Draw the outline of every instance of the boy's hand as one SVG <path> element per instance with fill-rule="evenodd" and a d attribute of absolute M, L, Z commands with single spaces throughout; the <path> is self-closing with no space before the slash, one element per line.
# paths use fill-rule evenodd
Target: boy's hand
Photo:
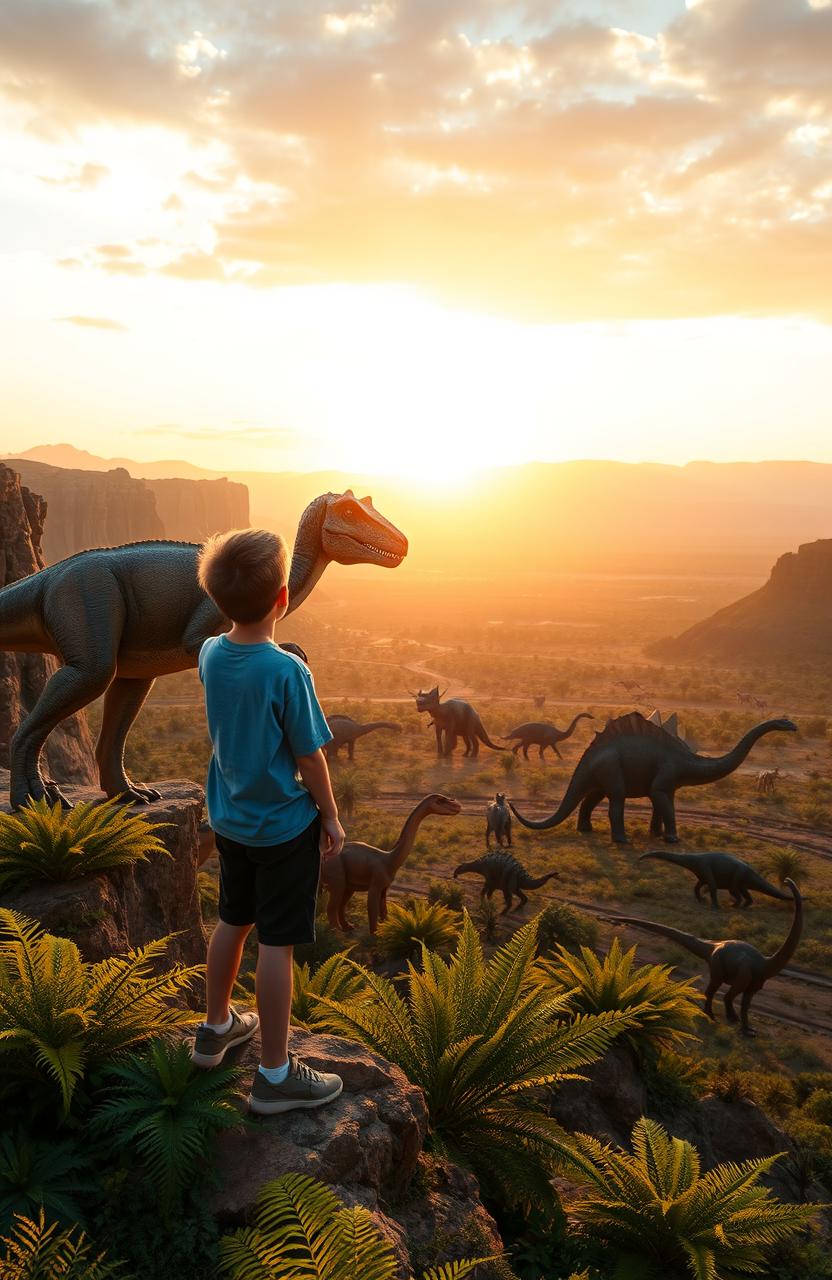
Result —
<path fill-rule="evenodd" d="M 323 819 L 322 817 L 319 848 L 322 858 L 328 859 L 340 854 L 345 841 L 345 832 L 337 818 Z"/>

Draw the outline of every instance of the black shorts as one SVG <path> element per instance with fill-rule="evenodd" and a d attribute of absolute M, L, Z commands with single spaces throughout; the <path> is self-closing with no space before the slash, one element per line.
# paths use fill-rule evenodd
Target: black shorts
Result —
<path fill-rule="evenodd" d="M 284 946 L 313 942 L 315 938 L 315 917 L 321 859 L 319 847 L 320 819 L 319 814 L 304 831 L 292 840 L 271 846 L 246 846 L 216 832 L 215 838 L 220 864 L 219 920 L 234 926 L 256 924 L 259 942 L 265 945 Z"/>

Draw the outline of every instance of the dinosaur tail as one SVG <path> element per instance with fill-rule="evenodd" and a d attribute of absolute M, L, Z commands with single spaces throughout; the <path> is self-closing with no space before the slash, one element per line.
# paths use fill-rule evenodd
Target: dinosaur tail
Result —
<path fill-rule="evenodd" d="M 789 933 L 778 951 L 768 958 L 766 964 L 766 975 L 767 979 L 779 973 L 786 965 L 793 955 L 798 945 L 802 933 L 803 917 L 803 904 L 802 897 L 794 881 L 786 878 L 785 884 L 789 887 L 794 903 L 794 913 L 791 927 Z"/>
<path fill-rule="evenodd" d="M 640 928 L 675 942 L 697 956 L 703 959 L 709 959 L 713 951 L 714 943 L 700 939 L 695 936 L 661 924 L 632 917 L 618 916 L 609 918 L 611 923 L 620 924 L 626 924 L 636 928 Z"/>
<path fill-rule="evenodd" d="M 510 808 L 521 824 L 527 828 L 540 830 L 549 829 L 557 825 L 570 815 L 578 806 L 586 793 L 586 788 L 581 780 L 576 780 L 577 770 L 571 780 L 559 807 L 549 818 L 537 820 L 527 819 L 517 810 L 513 803 L 509 801 Z"/>
<path fill-rule="evenodd" d="M 523 880 L 521 887 L 525 889 L 536 889 L 541 887 L 552 878 L 559 878 L 559 871 L 552 871 L 537 878 L 527 877 Z"/>
<path fill-rule="evenodd" d="M 45 640 L 40 608 L 43 570 L 14 582 L 0 590 L 0 650 L 23 652 L 49 652 L 49 644 Z"/>
<path fill-rule="evenodd" d="M 756 875 L 748 883 L 748 887 L 773 898 L 783 901 L 793 901 L 792 894 L 782 891 L 767 881 L 762 876 Z"/>
<path fill-rule="evenodd" d="M 504 746 L 501 746 L 492 741 L 488 735 L 480 719 L 478 717 L 475 729 L 476 737 L 488 747 L 497 751 L 504 751 L 508 749 Z"/>

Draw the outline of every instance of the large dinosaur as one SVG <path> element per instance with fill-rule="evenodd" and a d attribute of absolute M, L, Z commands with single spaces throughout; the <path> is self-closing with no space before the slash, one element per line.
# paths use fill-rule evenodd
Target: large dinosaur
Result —
<path fill-rule="evenodd" d="M 753 905 L 750 889 L 782 901 L 790 901 L 790 895 L 780 890 L 766 880 L 748 864 L 738 858 L 723 852 L 684 852 L 653 850 L 642 854 L 640 860 L 654 859 L 681 867 L 693 873 L 696 878 L 694 893 L 697 901 L 702 902 L 702 889 L 707 888 L 710 896 L 712 909 L 718 909 L 717 890 L 729 890 L 735 907 L 749 908 Z"/>
<path fill-rule="evenodd" d="M 489 848 L 492 834 L 496 837 L 497 843 L 500 847 L 505 843 L 509 848 L 512 844 L 511 833 L 511 816 L 506 803 L 506 795 L 502 793 L 496 793 L 494 801 L 488 803 L 487 811 L 486 844 Z"/>
<path fill-rule="evenodd" d="M 55 783 L 42 777 L 39 762 L 45 739 L 60 721 L 104 694 L 102 723 L 96 750 L 101 788 L 110 796 L 122 794 L 135 803 L 159 798 L 157 791 L 131 781 L 124 769 L 123 754 L 126 737 L 157 676 L 195 667 L 203 640 L 230 628 L 230 623 L 198 585 L 197 572 L 199 545 L 184 542 L 150 541 L 81 552 L 8 586 L 0 592 L 0 650 L 53 653 L 64 663 L 48 682 L 38 702 L 16 732 L 11 748 L 11 804 L 18 808 L 30 797 L 70 805 Z M 343 495 L 330 493 L 318 497 L 305 510 L 297 528 L 289 584 L 289 612 L 297 608 L 308 596 L 330 562 L 397 567 L 407 553 L 407 539 L 374 508 L 370 497 L 358 500 L 349 489 Z"/>
<path fill-rule="evenodd" d="M 353 929 L 346 918 L 346 907 L 353 894 L 359 891 L 366 891 L 370 934 L 376 932 L 378 922 L 385 920 L 387 913 L 386 897 L 390 885 L 412 849 L 417 831 L 423 820 L 431 814 L 451 816 L 461 812 L 460 802 L 435 792 L 427 796 L 418 803 L 406 820 L 396 843 L 391 850 L 385 851 L 361 842 L 350 841 L 345 843 L 340 854 L 322 861 L 321 882 L 328 892 L 327 911 L 330 925 L 349 932 Z"/>
<path fill-rule="evenodd" d="M 752 1037 L 755 1033 L 747 1021 L 751 1000 L 767 981 L 782 971 L 796 951 L 802 933 L 803 911 L 802 899 L 795 882 L 786 879 L 794 902 L 794 913 L 791 928 L 781 947 L 771 956 L 767 957 L 749 943 L 737 940 L 709 941 L 658 923 L 624 916 L 611 918 L 613 923 L 629 925 L 668 938 L 709 963 L 709 980 L 705 992 L 704 1011 L 710 1019 L 714 1017 L 712 1005 L 714 996 L 722 985 L 729 985 L 724 997 L 727 1021 L 734 1023 L 738 1021 L 733 1005 L 735 997 L 741 995 L 740 1023 L 742 1034 Z"/>
<path fill-rule="evenodd" d="M 507 749 L 491 741 L 478 714 L 471 704 L 461 699 L 452 699 L 442 702 L 438 686 L 428 691 L 419 690 L 415 695 L 417 710 L 431 715 L 435 730 L 438 755 L 450 756 L 457 745 L 458 738 L 462 737 L 465 744 L 465 756 L 478 756 L 480 740 L 491 749 L 500 751 Z"/>
<path fill-rule="evenodd" d="M 548 819 L 528 820 L 511 804 L 512 810 L 522 824 L 531 829 L 548 829 L 557 825 L 579 807 L 577 830 L 583 833 L 592 832 L 591 814 L 605 796 L 609 802 L 609 819 L 613 841 L 623 844 L 629 843 L 624 823 L 625 799 L 637 797 L 649 797 L 653 808 L 650 833 L 672 843 L 677 843 L 675 793 L 678 788 L 715 782 L 736 770 L 759 738 L 772 731 L 796 731 L 796 726 L 787 719 L 770 720 L 750 729 L 726 755 L 711 758 L 695 754 L 686 743 L 635 711 L 611 721 L 596 735 L 578 762 L 561 804 Z"/>
<path fill-rule="evenodd" d="M 349 761 L 354 760 L 354 747 L 357 739 L 377 730 L 388 730 L 401 733 L 401 726 L 393 722 L 380 721 L 361 724 L 346 715 L 327 715 L 327 722 L 334 737 L 324 747 L 327 758 L 330 762 L 337 759 L 340 749 L 346 745 Z"/>
<path fill-rule="evenodd" d="M 557 878 L 560 873 L 553 871 L 536 878 L 531 877 L 521 862 L 512 855 L 502 851 L 493 851 L 477 859 L 457 866 L 454 872 L 454 878 L 470 873 L 482 875 L 484 879 L 481 898 L 490 898 L 497 889 L 503 894 L 505 905 L 501 914 L 505 914 L 512 909 L 513 896 L 517 895 L 521 907 L 526 905 L 528 899 L 522 890 L 539 888 L 551 878 Z"/>
<path fill-rule="evenodd" d="M 522 749 L 524 758 L 528 760 L 529 747 L 536 744 L 539 748 L 539 758 L 543 761 L 545 750 L 550 747 L 558 758 L 562 758 L 558 749 L 558 744 L 569 738 L 573 733 L 579 721 L 585 718 L 593 718 L 592 713 L 579 713 L 565 730 L 561 730 L 551 723 L 543 722 L 530 722 L 522 724 L 503 736 L 506 740 L 519 739 L 511 749 L 515 754 Z"/>

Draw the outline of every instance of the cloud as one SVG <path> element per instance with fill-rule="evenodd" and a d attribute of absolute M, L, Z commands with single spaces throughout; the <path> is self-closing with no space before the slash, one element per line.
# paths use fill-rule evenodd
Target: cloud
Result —
<path fill-rule="evenodd" d="M 128 327 L 119 321 L 110 318 L 81 315 L 70 315 L 68 316 L 58 317 L 59 322 L 71 324 L 78 327 L 109 331 L 126 332 Z"/>
<path fill-rule="evenodd" d="M 226 427 L 185 427 L 174 424 L 161 424 L 135 429 L 133 435 L 173 437 L 204 443 L 215 442 L 227 444 L 231 436 L 236 444 L 260 446 L 285 444 L 297 437 L 298 433 L 291 428 L 277 428 L 239 423 L 232 424 L 233 430 Z"/>
<path fill-rule="evenodd" d="M 30 128 L 73 130 L 99 120 L 166 126 L 213 158 L 184 164 L 175 181 L 188 203 L 188 232 L 153 250 L 114 241 L 85 252 L 70 244 L 62 257 L 128 276 L 159 271 L 183 280 L 244 281 L 263 288 L 307 281 L 395 281 L 421 285 L 453 301 L 545 319 L 800 310 L 830 319 L 832 307 L 826 281 L 832 256 L 832 77 L 832 6 L 807 0 L 698 0 L 656 35 L 569 16 L 573 9 L 536 0 L 514 5 L 498 0 L 265 0 L 255 11 L 227 0 L 174 0 L 162 7 L 136 0 L 8 0 L 0 12 L 0 87 L 31 112 Z M 184 198 L 173 191 L 162 207 L 181 212 Z"/>
<path fill-rule="evenodd" d="M 105 165 L 88 162 L 74 166 L 58 177 L 41 175 L 40 180 L 46 184 L 66 187 L 75 191 L 89 191 L 98 188 L 105 179 L 110 176 L 110 169 Z"/>

